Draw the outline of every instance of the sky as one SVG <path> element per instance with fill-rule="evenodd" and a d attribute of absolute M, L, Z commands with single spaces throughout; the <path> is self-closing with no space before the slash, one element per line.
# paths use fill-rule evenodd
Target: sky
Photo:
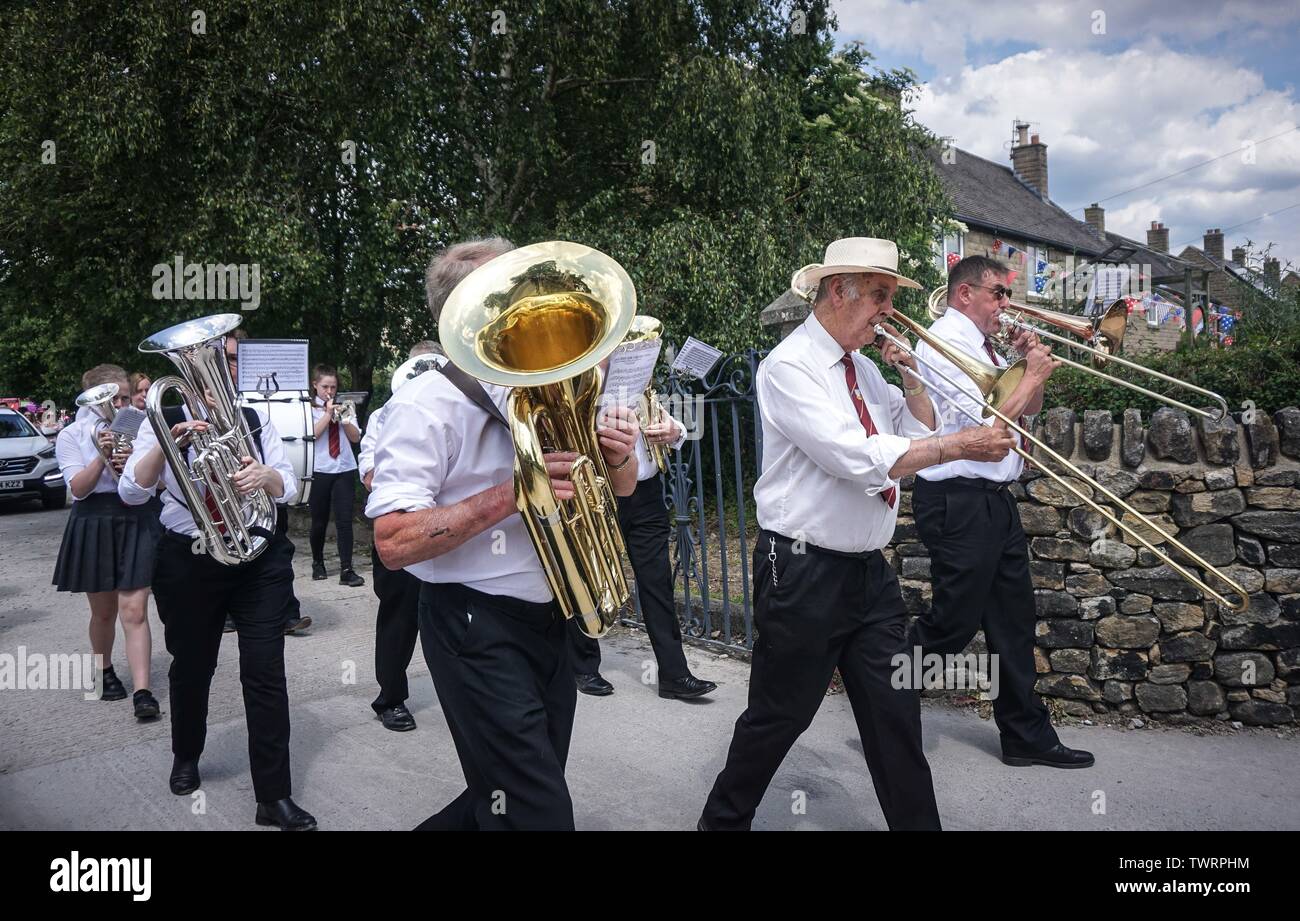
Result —
<path fill-rule="evenodd" d="M 1050 198 L 1081 220 L 1084 205 L 1102 203 L 1107 229 L 1144 242 L 1151 220 L 1170 227 L 1170 249 L 1177 254 L 1187 244 L 1200 245 L 1207 228 L 1223 229 L 1226 255 L 1235 246 L 1275 244 L 1272 254 L 1300 269 L 1300 2 L 1228 0 L 1032 0 L 991 4 L 966 0 L 833 0 L 840 43 L 860 40 L 882 69 L 910 67 L 925 85 L 911 104 L 920 122 L 961 149 L 1008 166 L 1013 121 L 1024 120 L 1047 146 Z"/>

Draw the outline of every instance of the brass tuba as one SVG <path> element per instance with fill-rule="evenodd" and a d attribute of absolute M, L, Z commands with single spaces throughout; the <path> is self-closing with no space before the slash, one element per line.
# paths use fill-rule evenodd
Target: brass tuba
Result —
<path fill-rule="evenodd" d="M 447 299 L 440 316 L 439 336 L 449 360 L 471 377 L 512 389 L 506 416 L 515 444 L 515 500 L 556 600 L 566 618 L 578 618 L 581 630 L 590 637 L 602 637 L 631 600 L 623 570 L 624 544 L 618 524 L 616 504 L 595 432 L 603 379 L 599 364 L 624 340 L 636 310 L 635 288 L 623 267 L 603 253 L 576 243 L 553 241 L 512 250 L 480 266 L 459 283 Z M 572 451 L 579 455 L 572 468 L 574 500 L 556 499 L 542 454 L 548 451 Z"/>
<path fill-rule="evenodd" d="M 269 543 L 277 519 L 273 499 L 262 488 L 242 497 L 231 482 L 243 456 L 257 457 L 252 436 L 236 401 L 236 394 L 220 340 L 243 322 L 239 314 L 219 314 L 177 324 L 147 338 L 137 346 L 141 353 L 164 355 L 176 365 L 181 376 L 168 376 L 153 382 L 146 396 L 146 412 L 165 457 L 202 536 L 205 549 L 218 562 L 233 566 L 256 559 Z M 188 464 L 162 413 L 162 397 L 171 388 L 179 391 L 192 420 L 209 422 L 209 431 L 189 434 L 196 458 Z M 202 484 L 215 504 L 215 514 L 209 510 L 197 484 Z M 205 393 L 212 398 L 210 407 L 204 400 Z"/>

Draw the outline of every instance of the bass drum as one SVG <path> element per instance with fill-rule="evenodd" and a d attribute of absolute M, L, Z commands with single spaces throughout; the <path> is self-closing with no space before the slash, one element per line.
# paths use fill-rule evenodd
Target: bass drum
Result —
<path fill-rule="evenodd" d="M 287 390 L 264 396 L 260 393 L 241 393 L 243 404 L 260 411 L 265 411 L 281 437 L 285 452 L 299 482 L 298 494 L 290 504 L 294 506 L 306 505 L 310 496 L 314 463 L 314 424 L 312 414 L 312 399 L 309 391 Z"/>

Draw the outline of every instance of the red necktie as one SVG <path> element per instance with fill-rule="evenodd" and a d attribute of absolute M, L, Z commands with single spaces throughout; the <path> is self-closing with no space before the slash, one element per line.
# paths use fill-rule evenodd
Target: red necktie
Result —
<path fill-rule="evenodd" d="M 335 422 L 330 422 L 328 430 L 328 436 L 329 452 L 331 457 L 335 458 L 339 457 L 341 448 L 340 443 L 339 423 Z"/>
<path fill-rule="evenodd" d="M 856 372 L 852 359 L 849 355 L 845 355 L 841 361 L 845 368 L 846 382 L 856 411 L 860 422 L 865 430 L 868 437 L 876 434 L 877 430 L 858 387 Z M 889 487 L 879 494 L 891 509 L 896 506 L 897 490 L 893 487 Z"/>
<path fill-rule="evenodd" d="M 1000 367 L 995 353 L 988 338 L 985 338 L 984 343 L 985 350 L 995 367 Z M 1018 435 L 1021 447 L 1029 454 L 1032 449 L 1023 435 Z M 1027 424 L 1026 418 L 1022 414 L 1016 422 L 1021 428 L 1025 428 Z"/>

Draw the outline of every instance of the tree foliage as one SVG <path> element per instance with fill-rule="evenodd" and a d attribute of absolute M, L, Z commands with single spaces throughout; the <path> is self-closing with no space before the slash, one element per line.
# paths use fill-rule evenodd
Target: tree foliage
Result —
<path fill-rule="evenodd" d="M 239 0 L 208 6 L 201 29 L 192 9 L 161 0 L 121 3 L 51 0 L 0 14 L 0 392 L 73 397 L 81 370 L 106 359 L 158 375 L 170 369 L 135 354 L 135 343 L 160 327 L 206 313 L 238 310 L 232 302 L 161 301 L 151 296 L 153 266 L 173 261 L 260 265 L 262 303 L 244 319 L 254 337 L 310 337 L 313 358 L 339 364 L 350 387 L 383 389 L 373 372 L 434 331 L 423 303 L 423 268 L 437 248 L 467 237 L 497 232 L 521 243 L 564 237 L 596 246 L 624 263 L 638 286 L 641 310 L 664 319 L 670 339 L 693 334 L 728 350 L 762 343 L 758 314 L 835 236 L 868 235 L 896 238 L 915 273 L 932 283 L 932 232 L 947 211 L 936 179 L 917 151 L 933 139 L 905 112 L 910 73 L 872 74 L 870 56 L 858 46 L 834 52 L 826 0 L 795 5 L 789 0 L 513 0 L 490 5 L 464 1 Z"/>

